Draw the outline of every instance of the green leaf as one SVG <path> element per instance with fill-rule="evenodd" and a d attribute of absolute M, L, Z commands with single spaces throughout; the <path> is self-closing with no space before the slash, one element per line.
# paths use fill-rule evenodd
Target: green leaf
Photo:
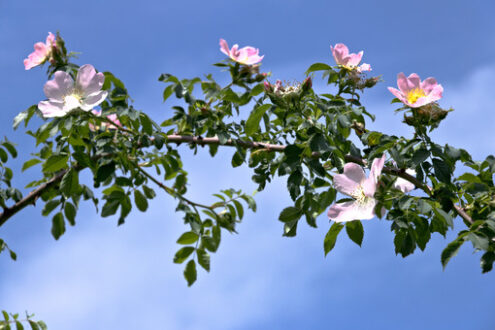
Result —
<path fill-rule="evenodd" d="M 195 243 L 198 239 L 199 238 L 198 234 L 197 234 L 193 232 L 186 232 L 181 235 L 177 241 L 178 244 L 187 245 Z"/>
<path fill-rule="evenodd" d="M 244 209 L 241 203 L 237 200 L 233 200 L 233 202 L 237 211 L 238 217 L 242 220 L 244 213 Z"/>
<path fill-rule="evenodd" d="M 69 202 L 65 202 L 64 207 L 64 213 L 67 220 L 69 221 L 70 225 L 74 226 L 75 224 L 76 209 L 74 205 L 73 204 Z"/>
<path fill-rule="evenodd" d="M 246 122 L 245 131 L 246 135 L 251 136 L 255 133 L 256 133 L 259 127 L 259 124 L 262 117 L 269 108 L 270 110 L 271 104 L 265 104 L 253 109 L 253 110 L 250 115 Z"/>
<path fill-rule="evenodd" d="M 44 216 L 48 216 L 61 202 L 60 198 L 55 200 L 51 200 L 46 203 L 42 211 L 42 215 Z"/>
<path fill-rule="evenodd" d="M 40 159 L 38 159 L 34 158 L 27 161 L 23 164 L 22 171 L 24 171 L 29 168 L 33 166 L 42 162 Z"/>
<path fill-rule="evenodd" d="M 31 328 L 31 330 L 40 330 L 40 329 L 37 323 L 31 320 L 28 320 L 29 324 Z"/>
<path fill-rule="evenodd" d="M 115 172 L 115 164 L 113 161 L 109 163 L 99 167 L 97 170 L 96 177 L 96 181 L 98 182 L 102 182 L 104 181 L 111 175 Z"/>
<path fill-rule="evenodd" d="M 0 158 L 1 162 L 3 162 L 4 163 L 8 161 L 8 155 L 6 151 L 4 149 L 0 148 Z"/>
<path fill-rule="evenodd" d="M 184 271 L 184 276 L 188 284 L 188 286 L 190 286 L 196 281 L 197 277 L 196 264 L 194 260 L 190 260 L 187 264 Z"/>
<path fill-rule="evenodd" d="M 163 102 L 164 102 L 170 97 L 173 92 L 175 86 L 174 85 L 170 85 L 168 86 L 164 89 L 163 96 Z"/>
<path fill-rule="evenodd" d="M 482 183 L 482 179 L 477 176 L 471 173 L 465 173 L 463 174 L 456 179 L 459 181 L 465 181 L 475 183 Z"/>
<path fill-rule="evenodd" d="M 452 257 L 454 257 L 458 252 L 460 248 L 465 241 L 464 237 L 458 237 L 457 239 L 448 244 L 446 248 L 442 251 L 441 258 L 441 262 L 444 269 Z"/>
<path fill-rule="evenodd" d="M 70 168 L 65 174 L 62 179 L 60 185 L 60 191 L 67 197 L 68 197 L 77 192 L 79 187 L 78 172 L 72 168 Z"/>
<path fill-rule="evenodd" d="M 303 213 L 302 212 L 299 208 L 293 207 L 288 207 L 283 210 L 282 211 L 279 216 L 279 220 L 283 222 L 297 221 L 301 217 Z"/>
<path fill-rule="evenodd" d="M 313 151 L 323 153 L 327 151 L 331 151 L 330 145 L 329 145 L 327 140 L 323 134 L 315 134 L 311 137 L 310 142 L 310 149 Z"/>
<path fill-rule="evenodd" d="M 427 149 L 423 148 L 422 148 L 415 150 L 412 157 L 412 161 L 413 167 L 415 167 L 420 164 L 424 162 L 430 155 L 430 153 Z"/>
<path fill-rule="evenodd" d="M 305 74 L 307 75 L 312 72 L 326 70 L 332 70 L 331 66 L 328 65 L 323 63 L 313 63 L 308 69 Z"/>
<path fill-rule="evenodd" d="M 148 202 L 146 198 L 141 192 L 141 191 L 137 189 L 135 190 L 134 191 L 134 201 L 137 207 L 140 211 L 144 212 L 147 210 L 148 206 Z"/>
<path fill-rule="evenodd" d="M 493 263 L 495 260 L 495 253 L 493 252 L 485 252 L 481 258 L 481 263 L 482 273 L 485 273 L 491 271 L 493 267 Z"/>
<path fill-rule="evenodd" d="M 442 160 L 437 158 L 433 158 L 432 161 L 433 161 L 434 171 L 436 176 L 439 180 L 440 181 L 446 183 L 450 183 L 451 175 L 449 166 Z"/>
<path fill-rule="evenodd" d="M 208 272 L 210 271 L 210 256 L 206 251 L 202 250 L 197 250 L 198 263 Z"/>
<path fill-rule="evenodd" d="M 364 235 L 364 229 L 360 220 L 354 220 L 354 221 L 350 221 L 345 224 L 347 234 L 351 240 L 360 246 L 362 245 L 362 243 Z"/>
<path fill-rule="evenodd" d="M 173 262 L 179 264 L 183 263 L 194 251 L 195 250 L 194 247 L 187 246 L 180 249 L 175 254 Z"/>
<path fill-rule="evenodd" d="M 116 213 L 120 203 L 119 200 L 113 199 L 111 200 L 107 200 L 102 209 L 101 215 L 102 217 L 106 217 L 112 215 L 113 215 Z"/>
<path fill-rule="evenodd" d="M 17 156 L 17 152 L 13 144 L 8 141 L 6 141 L 1 144 L 9 151 L 9 152 L 13 158 L 16 158 Z"/>
<path fill-rule="evenodd" d="M 334 248 L 338 235 L 343 228 L 344 226 L 343 224 L 335 222 L 330 228 L 325 237 L 324 242 L 324 248 L 325 256 Z"/>
<path fill-rule="evenodd" d="M 434 208 L 434 212 L 439 218 L 443 219 L 448 226 L 453 227 L 454 225 L 452 217 L 446 212 L 439 208 Z"/>
<path fill-rule="evenodd" d="M 473 248 L 480 250 L 488 250 L 489 245 L 489 241 L 487 237 L 480 235 L 476 233 L 471 232 L 465 237 L 470 240 L 473 246 Z"/>
<path fill-rule="evenodd" d="M 47 328 L 46 324 L 42 321 L 38 321 L 38 323 L 37 321 L 38 325 L 41 329 L 42 330 L 47 330 Z"/>
<path fill-rule="evenodd" d="M 19 113 L 14 119 L 13 124 L 13 128 L 14 130 L 17 129 L 21 122 L 28 118 L 28 112 L 27 110 Z"/>
<path fill-rule="evenodd" d="M 144 193 L 148 200 L 149 199 L 154 199 L 152 198 L 156 197 L 156 194 L 154 190 L 145 185 L 143 185 L 143 189 Z"/>
<path fill-rule="evenodd" d="M 64 168 L 67 167 L 68 157 L 68 155 L 58 154 L 56 154 L 51 156 L 47 159 L 43 165 L 43 172 L 49 172 L 47 173 L 55 172 Z"/>
<path fill-rule="evenodd" d="M 52 218 L 52 225 L 51 232 L 54 238 L 57 240 L 64 234 L 65 230 L 65 223 L 63 215 L 60 211 Z"/>
<path fill-rule="evenodd" d="M 15 322 L 16 326 L 16 330 L 24 330 L 24 328 L 21 322 L 17 321 Z"/>

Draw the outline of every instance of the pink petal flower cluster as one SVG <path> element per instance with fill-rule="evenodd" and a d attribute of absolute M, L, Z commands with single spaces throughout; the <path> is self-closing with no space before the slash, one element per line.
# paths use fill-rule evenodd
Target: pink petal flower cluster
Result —
<path fill-rule="evenodd" d="M 431 77 L 421 81 L 419 76 L 415 73 L 413 73 L 407 77 L 402 72 L 397 75 L 397 83 L 399 90 L 388 86 L 390 92 L 406 105 L 412 108 L 417 108 L 436 101 L 442 98 L 443 88 L 440 84 L 438 84 L 435 78 Z"/>
<path fill-rule="evenodd" d="M 415 189 L 415 185 L 407 180 L 404 179 L 400 177 L 398 177 L 395 182 L 394 184 L 394 188 L 395 188 L 403 192 L 403 193 L 407 193 Z M 411 175 L 414 176 L 416 175 L 416 171 L 412 169 L 408 169 L 407 168 L 406 173 Z"/>
<path fill-rule="evenodd" d="M 50 32 L 49 32 L 45 43 L 39 42 L 34 45 L 34 52 L 28 55 L 28 58 L 24 59 L 25 70 L 28 70 L 43 63 L 50 58 L 52 52 L 52 48 L 55 47 L 55 36 Z"/>
<path fill-rule="evenodd" d="M 348 47 L 345 44 L 339 43 L 334 46 L 335 47 L 330 46 L 332 53 L 336 63 L 341 66 L 349 70 L 355 70 L 359 72 L 367 71 L 371 71 L 371 65 L 364 63 L 359 66 L 364 52 L 362 51 L 357 54 L 351 53 L 350 55 Z"/>
<path fill-rule="evenodd" d="M 259 49 L 253 47 L 247 46 L 240 49 L 236 43 L 230 50 L 227 43 L 224 39 L 220 39 L 220 49 L 225 55 L 229 56 L 232 60 L 245 65 L 253 65 L 261 62 L 265 55 L 259 57 Z"/>
<path fill-rule="evenodd" d="M 376 201 L 374 197 L 378 183 L 378 177 L 380 176 L 385 160 L 385 154 L 381 158 L 377 158 L 373 161 L 368 179 L 361 166 L 354 163 L 349 163 L 345 164 L 343 174 L 336 174 L 333 179 L 335 188 L 340 192 L 354 198 L 354 200 L 342 203 L 337 203 L 331 206 L 328 212 L 328 217 L 336 222 L 343 222 L 355 220 L 367 220 L 371 219 L 376 215 L 375 212 Z"/>
<path fill-rule="evenodd" d="M 101 127 L 103 129 L 117 129 L 117 126 L 122 127 L 122 125 L 118 118 L 116 114 L 111 114 L 106 116 L 107 120 L 108 119 L 115 124 L 111 124 L 107 122 L 103 122 L 101 123 Z M 100 126 L 96 126 L 90 123 L 89 128 L 94 131 L 99 129 L 100 127 Z M 101 110 L 92 110 L 92 113 L 97 116 L 101 116 Z"/>
<path fill-rule="evenodd" d="M 63 71 L 57 71 L 54 75 L 54 79 L 46 82 L 44 86 L 44 92 L 48 100 L 39 102 L 38 107 L 45 118 L 54 117 L 62 117 L 72 110 L 79 108 L 85 111 L 89 111 L 104 101 L 109 92 L 101 90 L 105 79 L 103 73 L 96 73 L 95 69 L 92 65 L 86 64 L 79 68 L 75 82 L 69 74 Z"/>

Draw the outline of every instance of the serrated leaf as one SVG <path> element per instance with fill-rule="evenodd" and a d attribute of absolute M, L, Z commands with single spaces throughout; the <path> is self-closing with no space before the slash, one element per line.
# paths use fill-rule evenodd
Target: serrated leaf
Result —
<path fill-rule="evenodd" d="M 246 135 L 251 136 L 258 130 L 260 121 L 262 117 L 269 108 L 270 110 L 271 104 L 265 104 L 253 109 L 253 110 L 248 118 L 246 122 L 245 129 L 245 131 Z"/>
<path fill-rule="evenodd" d="M 307 69 L 306 74 L 307 75 L 312 72 L 326 70 L 332 70 L 331 66 L 328 65 L 323 63 L 314 63 Z"/>
<path fill-rule="evenodd" d="M 333 223 L 326 235 L 324 241 L 324 248 L 325 256 L 334 248 L 338 235 L 343 228 L 344 226 L 343 224 L 335 222 L 336 223 Z"/>
<path fill-rule="evenodd" d="M 487 252 L 482 255 L 480 264 L 482 269 L 482 273 L 485 273 L 491 271 L 493 267 L 493 263 L 495 260 L 495 253 L 493 252 Z"/>
<path fill-rule="evenodd" d="M 65 223 L 63 215 L 60 211 L 52 218 L 52 225 L 51 232 L 54 238 L 57 240 L 65 233 Z"/>
<path fill-rule="evenodd" d="M 197 251 L 198 262 L 202 268 L 203 267 L 208 273 L 210 270 L 210 256 L 206 251 L 202 250 L 197 250 L 196 253 Z"/>
<path fill-rule="evenodd" d="M 9 152 L 13 158 L 16 158 L 17 156 L 17 152 L 13 144 L 8 141 L 6 141 L 1 144 L 9 151 Z"/>
<path fill-rule="evenodd" d="M 47 172 L 52 173 L 50 172 L 55 172 L 64 168 L 67 167 L 68 155 L 59 154 L 55 154 L 55 155 L 50 156 L 45 162 L 42 167 L 43 167 L 43 172 Z"/>
<path fill-rule="evenodd" d="M 454 257 L 458 252 L 460 248 L 465 241 L 464 238 L 457 238 L 457 239 L 448 244 L 446 248 L 442 251 L 441 258 L 441 262 L 444 269 L 452 257 Z"/>
<path fill-rule="evenodd" d="M 442 160 L 437 158 L 433 158 L 433 165 L 435 174 L 439 181 L 446 183 L 450 183 L 450 181 L 451 175 L 449 166 Z"/>
<path fill-rule="evenodd" d="M 358 245 L 361 246 L 362 244 L 363 239 L 364 235 L 364 229 L 360 220 L 355 220 L 354 221 L 350 221 L 345 224 L 347 234 L 350 239 Z"/>
<path fill-rule="evenodd" d="M 186 232 L 182 234 L 177 241 L 178 244 L 187 245 L 195 243 L 198 239 L 199 238 L 198 234 L 197 234 L 193 232 Z"/>
<path fill-rule="evenodd" d="M 176 252 L 173 262 L 179 264 L 180 264 L 186 260 L 194 251 L 195 250 L 194 247 L 187 246 L 180 249 Z"/>
<path fill-rule="evenodd" d="M 430 152 L 426 149 L 425 148 L 421 148 L 416 150 L 415 150 L 412 157 L 412 161 L 413 167 L 415 167 L 423 162 L 430 156 Z"/>
<path fill-rule="evenodd" d="M 135 191 L 134 189 L 134 201 L 137 207 L 140 211 L 144 212 L 147 210 L 148 206 L 148 202 L 146 197 L 142 194 L 140 190 L 136 189 Z"/>
<path fill-rule="evenodd" d="M 37 323 L 31 320 L 28 320 L 29 324 L 31 328 L 31 330 L 40 330 L 40 328 Z"/>
<path fill-rule="evenodd" d="M 61 203 L 60 199 L 56 199 L 58 200 L 51 200 L 46 203 L 42 211 L 42 215 L 44 216 L 48 216 L 51 212 L 52 211 Z"/>
<path fill-rule="evenodd" d="M 187 264 L 184 271 L 184 276 L 188 284 L 188 286 L 190 286 L 196 281 L 197 277 L 196 264 L 194 260 L 190 260 Z"/>
<path fill-rule="evenodd" d="M 70 225 L 74 226 L 75 224 L 76 209 L 74 205 L 73 204 L 69 202 L 65 202 L 64 207 L 64 213 L 67 220 L 69 221 Z"/>
<path fill-rule="evenodd" d="M 299 208 L 293 207 L 291 205 L 291 207 L 284 208 L 280 214 L 278 219 L 283 222 L 297 221 L 301 217 L 303 213 L 302 212 Z"/>
<path fill-rule="evenodd" d="M 35 159 L 31 159 L 25 162 L 22 167 L 22 172 L 31 167 L 42 162 L 40 159 L 33 158 Z"/>
<path fill-rule="evenodd" d="M 63 194 L 67 197 L 71 196 L 73 194 L 78 191 L 79 185 L 78 172 L 72 168 L 70 168 L 64 175 L 61 181 L 60 185 L 60 189 Z"/>
<path fill-rule="evenodd" d="M 119 200 L 111 199 L 113 200 L 107 200 L 102 209 L 101 214 L 102 217 L 107 217 L 115 214 L 116 213 L 120 203 Z"/>

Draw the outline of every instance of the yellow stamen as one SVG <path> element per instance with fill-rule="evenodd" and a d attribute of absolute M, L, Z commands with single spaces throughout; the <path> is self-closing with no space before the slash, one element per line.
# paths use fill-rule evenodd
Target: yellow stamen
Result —
<path fill-rule="evenodd" d="M 411 104 L 413 104 L 417 102 L 417 101 L 420 97 L 424 97 L 426 96 L 425 92 L 421 89 L 419 87 L 408 92 L 407 97 L 408 102 Z"/>

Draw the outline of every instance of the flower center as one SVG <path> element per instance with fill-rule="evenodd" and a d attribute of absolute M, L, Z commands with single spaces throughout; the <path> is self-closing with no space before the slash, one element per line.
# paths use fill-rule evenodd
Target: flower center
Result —
<path fill-rule="evenodd" d="M 73 94 L 67 95 L 64 98 L 64 103 L 65 107 L 69 110 L 72 110 L 81 106 L 81 96 L 75 93 L 71 93 Z"/>
<path fill-rule="evenodd" d="M 370 199 L 370 197 L 366 196 L 366 195 L 362 186 L 360 186 L 353 192 L 352 192 L 351 196 L 355 199 L 359 206 L 364 206 L 369 203 Z"/>
<path fill-rule="evenodd" d="M 424 97 L 426 96 L 425 92 L 421 89 L 420 88 L 416 88 L 416 89 L 409 91 L 407 95 L 407 99 L 410 104 L 414 104 L 420 97 Z"/>

